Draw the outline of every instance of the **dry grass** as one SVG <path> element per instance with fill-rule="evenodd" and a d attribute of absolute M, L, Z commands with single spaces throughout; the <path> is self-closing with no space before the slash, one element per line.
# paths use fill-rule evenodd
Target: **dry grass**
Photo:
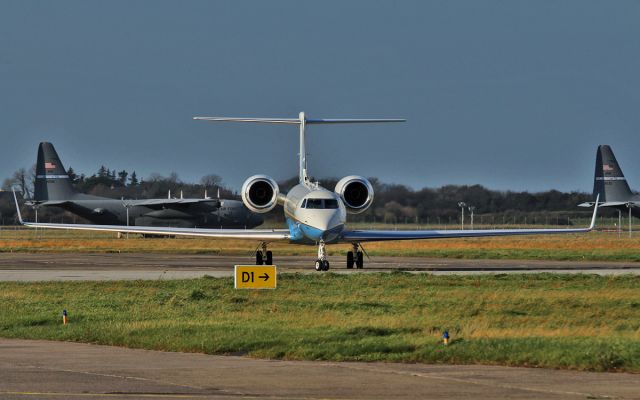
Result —
<path fill-rule="evenodd" d="M 486 238 L 401 241 L 370 243 L 365 245 L 365 249 L 372 255 L 384 256 L 415 256 L 461 258 L 485 258 L 584 260 L 640 261 L 640 236 L 605 232 L 593 232 L 588 234 L 532 236 L 521 236 Z M 258 245 L 255 241 L 197 238 L 142 238 L 132 234 L 129 239 L 119 238 L 112 234 L 70 231 L 7 229 L 0 231 L 0 252 L 152 252 L 226 254 L 248 254 Z M 313 255 L 316 251 L 315 246 L 302 246 L 277 242 L 270 245 L 276 255 Z M 329 254 L 343 254 L 349 249 L 349 245 L 332 245 L 328 247 Z"/>

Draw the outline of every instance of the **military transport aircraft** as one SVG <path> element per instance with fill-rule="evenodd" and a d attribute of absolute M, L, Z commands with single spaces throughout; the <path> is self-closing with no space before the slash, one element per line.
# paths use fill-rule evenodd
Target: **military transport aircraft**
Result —
<path fill-rule="evenodd" d="M 633 216 L 640 217 L 640 195 L 636 194 L 632 192 L 611 148 L 609 145 L 600 145 L 597 150 L 595 170 L 593 195 L 595 200 L 599 196 L 600 202 L 597 207 L 608 207 L 616 209 L 620 211 L 628 211 L 629 217 Z M 593 206 L 594 202 L 587 202 L 578 205 L 582 207 L 589 207 Z"/>
<path fill-rule="evenodd" d="M 372 186 L 368 180 L 362 176 L 350 175 L 340 180 L 333 191 L 324 188 L 309 178 L 306 157 L 305 134 L 306 126 L 314 124 L 371 123 L 402 122 L 402 119 L 309 119 L 302 111 L 297 118 L 254 118 L 194 117 L 198 120 L 269 123 L 299 126 L 299 183 L 286 194 L 281 193 L 275 180 L 266 175 L 253 175 L 244 182 L 241 192 L 243 202 L 250 210 L 260 213 L 268 212 L 278 205 L 283 206 L 288 229 L 251 229 L 245 230 L 215 229 L 161 228 L 93 225 L 56 224 L 23 222 L 18 210 L 19 219 L 24 225 L 32 227 L 160 234 L 244 239 L 257 241 L 261 244 L 256 254 L 256 264 L 273 264 L 272 252 L 267 250 L 268 243 L 281 240 L 293 243 L 315 245 L 319 247 L 315 270 L 320 271 L 329 270 L 326 248 L 327 244 L 345 242 L 352 245 L 352 250 L 347 252 L 347 268 L 364 268 L 362 242 L 375 241 L 476 237 L 514 235 L 580 233 L 592 230 L 596 221 L 597 207 L 594 208 L 591 224 L 588 228 L 570 229 L 506 229 L 484 230 L 420 230 L 410 231 L 388 230 L 353 230 L 345 228 L 347 213 L 361 213 L 371 205 L 374 195 Z"/>
<path fill-rule="evenodd" d="M 74 188 L 66 171 L 53 145 L 47 142 L 41 142 L 38 148 L 34 199 L 26 203 L 37 209 L 45 207 L 57 207 L 73 213 L 86 219 L 95 224 L 117 225 L 153 226 L 227 228 L 253 228 L 264 222 L 261 216 L 248 210 L 241 201 L 216 198 L 179 198 L 167 198 L 136 200 L 121 200 L 89 195 L 80 193 Z"/>

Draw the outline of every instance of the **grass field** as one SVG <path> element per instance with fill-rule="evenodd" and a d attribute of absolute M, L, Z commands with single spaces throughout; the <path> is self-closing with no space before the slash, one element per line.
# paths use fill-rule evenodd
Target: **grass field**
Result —
<path fill-rule="evenodd" d="M 627 233 L 620 234 L 609 232 L 593 232 L 585 235 L 559 235 L 483 238 L 385 242 L 366 244 L 365 248 L 371 256 L 414 256 L 446 258 L 520 259 L 561 260 L 640 261 L 640 235 L 635 234 L 630 238 Z M 0 252 L 155 252 L 242 255 L 251 254 L 257 246 L 257 242 L 249 241 L 190 238 L 165 238 L 145 239 L 132 236 L 128 239 L 118 239 L 112 234 L 72 231 L 5 229 L 0 231 Z M 285 243 L 273 243 L 270 248 L 274 251 L 274 255 L 307 255 L 312 257 L 318 250 L 313 246 L 302 246 Z M 343 255 L 348 249 L 348 245 L 329 245 L 328 250 L 330 255 Z"/>
<path fill-rule="evenodd" d="M 305 275 L 281 274 L 278 290 L 268 291 L 235 291 L 231 279 L 207 278 L 185 281 L 81 282 L 53 283 L 0 283 L 0 336 L 75 341 L 162 350 L 245 355 L 281 359 L 382 361 L 442 363 L 472 363 L 529 366 L 601 371 L 640 371 L 640 276 L 605 277 L 585 275 L 556 275 L 436 276 L 399 273 L 349 275 L 321 274 Z M 440 342 L 443 330 L 450 331 L 452 342 L 446 347 Z M 61 323 L 61 312 L 68 309 L 71 323 L 65 327 Z"/>

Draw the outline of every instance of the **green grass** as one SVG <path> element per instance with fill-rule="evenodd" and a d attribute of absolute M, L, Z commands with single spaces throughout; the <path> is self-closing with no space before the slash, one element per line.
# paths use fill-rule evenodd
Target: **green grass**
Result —
<path fill-rule="evenodd" d="M 235 291 L 231 279 L 204 279 L 173 281 L 0 283 L 0 336 L 7 337 L 75 341 L 162 350 L 244 355 L 281 359 L 382 361 L 440 363 L 472 363 L 529 366 L 601 371 L 640 371 L 640 276 L 602 277 L 598 276 L 541 274 L 521 275 L 441 276 L 397 273 L 347 275 L 325 274 L 281 274 L 277 291 Z M 442 346 L 440 336 L 448 329 L 453 339 L 449 347 Z M 65 327 L 61 324 L 61 309 L 68 309 L 71 323 Z"/>

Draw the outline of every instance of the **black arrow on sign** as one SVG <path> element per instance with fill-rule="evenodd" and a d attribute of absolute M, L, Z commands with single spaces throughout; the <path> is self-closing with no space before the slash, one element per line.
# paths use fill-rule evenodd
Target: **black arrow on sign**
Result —
<path fill-rule="evenodd" d="M 269 275 L 265 273 L 262 275 L 258 277 L 261 278 L 266 282 L 269 278 Z"/>

